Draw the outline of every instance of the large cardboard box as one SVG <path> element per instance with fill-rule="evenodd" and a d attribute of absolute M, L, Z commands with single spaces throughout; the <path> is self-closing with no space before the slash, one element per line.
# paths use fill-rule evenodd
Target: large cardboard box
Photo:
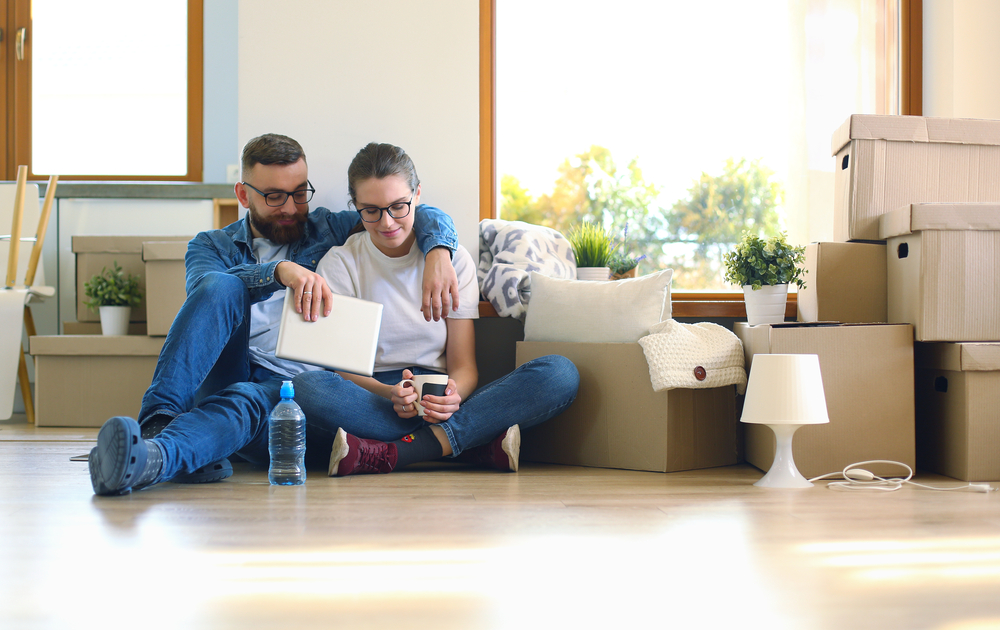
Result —
<path fill-rule="evenodd" d="M 1000 343 L 917 343 L 915 348 L 916 374 L 916 409 L 917 463 L 920 468 L 967 481 L 1000 481 Z"/>
<path fill-rule="evenodd" d="M 140 409 L 142 396 L 150 385 L 157 360 L 164 338 L 141 336 L 59 335 L 55 336 L 34 336 L 29 338 L 29 349 L 35 360 L 35 413 L 37 426 L 66 426 L 99 427 L 109 418 L 116 415 L 136 416 Z"/>
<path fill-rule="evenodd" d="M 879 240 L 878 216 L 906 204 L 924 202 L 1000 202 L 1000 121 L 909 116 L 853 115 L 833 134 L 832 151 L 836 157 L 835 174 L 835 241 Z"/>
<path fill-rule="evenodd" d="M 174 318 L 182 306 L 186 296 L 185 285 L 185 264 L 184 259 L 187 249 L 187 241 L 145 241 L 142 245 L 142 258 L 145 264 L 147 294 L 146 295 L 148 334 L 156 336 L 166 335 Z"/>
<path fill-rule="evenodd" d="M 807 244 L 804 263 L 806 287 L 797 291 L 797 320 L 805 322 L 876 323 L 887 322 L 886 248 L 884 244 L 868 243 L 844 243 L 823 242 Z"/>
<path fill-rule="evenodd" d="M 887 240 L 888 321 L 913 323 L 917 341 L 1000 341 L 1000 208 L 1000 204 L 910 204 L 885 215 L 880 219 L 880 233 Z"/>
<path fill-rule="evenodd" d="M 103 334 L 102 327 L 100 322 L 77 322 L 63 322 L 63 328 L 62 333 L 65 335 L 99 335 Z M 147 335 L 147 324 L 144 322 L 129 322 L 127 335 Z"/>
<path fill-rule="evenodd" d="M 653 392 L 647 363 L 641 345 L 633 343 L 517 342 L 516 364 L 549 354 L 562 355 L 574 362 L 581 376 L 578 397 L 564 413 L 523 433 L 520 452 L 522 460 L 574 465 L 665 472 L 738 464 L 738 452 L 734 386 L 709 389 L 677 389 Z"/>
<path fill-rule="evenodd" d="M 737 323 L 734 330 L 743 343 L 748 367 L 752 373 L 753 354 L 818 354 L 830 420 L 828 424 L 803 426 L 796 432 L 793 441 L 794 460 L 800 472 L 808 478 L 841 470 L 849 464 L 876 459 L 896 461 L 915 467 L 914 391 L 912 326 L 887 324 L 853 325 L 784 324 L 749 326 L 745 323 Z M 745 424 L 745 460 L 762 470 L 769 470 L 774 457 L 775 441 L 772 430 L 765 425 Z M 874 465 L 869 469 L 878 474 L 899 474 L 899 468 Z"/>
<path fill-rule="evenodd" d="M 144 292 L 144 300 L 131 310 L 130 320 L 134 322 L 146 322 L 146 304 L 145 293 L 146 289 L 145 266 L 142 257 L 142 242 L 150 241 L 189 241 L 192 236 L 73 236 L 71 240 L 72 250 L 76 255 L 77 322 L 96 322 L 100 320 L 98 311 L 86 307 L 85 283 L 95 274 L 100 274 L 105 267 L 111 268 L 116 261 L 125 272 L 140 276 L 140 285 Z"/>

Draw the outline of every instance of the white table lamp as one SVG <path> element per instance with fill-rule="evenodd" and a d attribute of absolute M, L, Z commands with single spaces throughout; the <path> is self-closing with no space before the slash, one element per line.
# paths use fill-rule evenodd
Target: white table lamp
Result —
<path fill-rule="evenodd" d="M 795 432 L 801 425 L 829 423 L 829 419 L 818 355 L 812 354 L 757 354 L 753 358 L 741 421 L 745 423 L 765 424 L 771 428 L 776 438 L 775 456 L 769 471 L 754 486 L 777 488 L 805 488 L 813 485 L 798 472 L 793 459 L 792 440 Z"/>

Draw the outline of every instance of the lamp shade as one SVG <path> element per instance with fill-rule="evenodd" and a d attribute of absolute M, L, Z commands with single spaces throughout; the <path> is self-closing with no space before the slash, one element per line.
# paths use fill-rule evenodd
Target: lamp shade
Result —
<path fill-rule="evenodd" d="M 828 423 L 829 419 L 818 354 L 757 354 L 753 358 L 741 421 L 745 423 L 766 424 L 770 425 L 783 424 L 799 425 Z"/>

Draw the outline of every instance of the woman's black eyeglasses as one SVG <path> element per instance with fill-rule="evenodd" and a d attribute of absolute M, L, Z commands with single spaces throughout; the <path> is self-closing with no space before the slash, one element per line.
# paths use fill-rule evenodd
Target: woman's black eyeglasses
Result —
<path fill-rule="evenodd" d="M 396 202 L 386 207 L 382 207 L 368 206 L 359 208 L 352 202 L 364 222 L 371 223 L 377 223 L 381 220 L 383 212 L 388 212 L 389 216 L 395 219 L 400 219 L 406 217 L 410 211 L 412 200 L 412 195 L 410 200 L 405 202 Z"/>

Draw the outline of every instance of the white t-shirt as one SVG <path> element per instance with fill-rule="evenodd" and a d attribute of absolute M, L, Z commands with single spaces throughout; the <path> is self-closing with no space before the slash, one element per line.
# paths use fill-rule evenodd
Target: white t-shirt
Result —
<path fill-rule="evenodd" d="M 423 255 L 415 243 L 407 255 L 397 258 L 388 257 L 377 249 L 366 231 L 351 236 L 343 246 L 333 247 L 320 261 L 316 270 L 328 283 L 334 293 L 381 303 L 384 307 L 374 368 L 376 372 L 395 370 L 415 366 L 446 372 L 446 350 L 447 332 L 445 320 L 426 322 L 420 309 L 422 298 L 422 282 L 425 263 Z M 478 319 L 479 290 L 474 261 L 466 249 L 459 245 L 452 260 L 459 282 L 459 311 L 450 311 L 447 317 L 457 319 Z"/>
<path fill-rule="evenodd" d="M 251 319 L 249 345 L 249 352 L 251 363 L 265 367 L 280 375 L 290 377 L 304 371 L 318 370 L 323 368 L 275 357 L 275 353 L 285 295 L 285 290 L 279 289 L 267 300 L 253 304 L 251 308 Z M 254 238 L 252 248 L 259 264 L 266 264 L 274 260 L 287 260 L 288 245 L 278 245 L 264 238 Z"/>

